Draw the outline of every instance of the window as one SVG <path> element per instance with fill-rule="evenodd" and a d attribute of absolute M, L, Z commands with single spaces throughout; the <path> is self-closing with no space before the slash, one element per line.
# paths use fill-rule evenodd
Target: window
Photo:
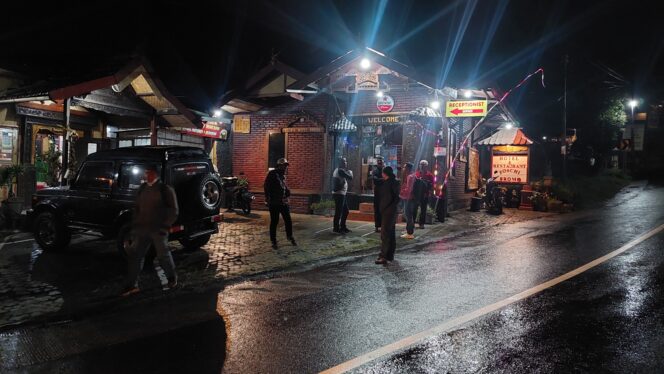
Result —
<path fill-rule="evenodd" d="M 146 169 L 156 169 L 159 175 L 161 175 L 161 165 L 157 164 L 123 164 L 120 171 L 119 182 L 119 188 L 124 189 L 138 189 L 144 181 L 144 174 Z"/>
<path fill-rule="evenodd" d="M 189 163 L 187 164 L 180 164 L 173 167 L 172 183 L 174 187 L 180 186 L 187 183 L 196 177 L 202 174 L 207 174 L 209 171 L 207 163 Z"/>
<path fill-rule="evenodd" d="M 87 154 L 89 155 L 93 153 L 97 152 L 97 143 L 88 143 L 87 146 Z"/>
<path fill-rule="evenodd" d="M 113 162 L 100 162 L 91 161 L 85 163 L 81 169 L 75 183 L 76 188 L 87 189 L 91 189 L 110 190 L 114 179 Z"/>
<path fill-rule="evenodd" d="M 17 139 L 17 130 L 9 128 L 0 128 L 0 166 L 5 165 L 12 165 L 14 157 L 14 153 L 16 149 Z"/>
<path fill-rule="evenodd" d="M 285 134 L 280 132 L 281 133 L 272 133 L 269 135 L 268 158 L 268 168 L 275 168 L 277 160 L 285 157 Z"/>

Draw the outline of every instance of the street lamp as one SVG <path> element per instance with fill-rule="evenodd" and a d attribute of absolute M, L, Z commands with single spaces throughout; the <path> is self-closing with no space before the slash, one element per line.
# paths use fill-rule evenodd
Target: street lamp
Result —
<path fill-rule="evenodd" d="M 430 107 L 435 110 L 438 110 L 440 107 L 440 102 L 437 100 L 430 102 Z"/>
<path fill-rule="evenodd" d="M 379 91 L 376 93 L 376 97 L 380 98 L 384 96 L 384 95 L 383 91 Z"/>
<path fill-rule="evenodd" d="M 213 114 L 213 118 L 214 117 L 216 118 L 221 117 L 222 113 L 222 111 L 220 110 L 214 110 Z"/>
<path fill-rule="evenodd" d="M 362 59 L 360 62 L 360 67 L 365 70 L 369 69 L 371 65 L 371 63 L 369 59 L 367 58 L 362 58 Z"/>
<path fill-rule="evenodd" d="M 511 122 L 507 122 L 505 125 L 505 129 L 509 129 L 508 130 L 513 128 L 513 123 Z"/>
<path fill-rule="evenodd" d="M 470 90 L 466 90 L 464 93 L 464 97 L 467 98 L 471 98 L 472 96 L 472 91 Z"/>

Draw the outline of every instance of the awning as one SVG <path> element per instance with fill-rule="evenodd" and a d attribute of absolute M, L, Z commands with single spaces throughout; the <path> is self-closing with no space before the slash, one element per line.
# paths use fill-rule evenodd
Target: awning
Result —
<path fill-rule="evenodd" d="M 488 137 L 476 143 L 479 145 L 530 145 L 534 142 L 524 134 L 521 129 L 515 128 L 510 129 L 502 129 Z"/>
<path fill-rule="evenodd" d="M 354 123 L 347 119 L 346 115 L 342 115 L 342 117 L 331 125 L 329 129 L 330 132 L 353 132 L 357 131 L 357 127 Z"/>

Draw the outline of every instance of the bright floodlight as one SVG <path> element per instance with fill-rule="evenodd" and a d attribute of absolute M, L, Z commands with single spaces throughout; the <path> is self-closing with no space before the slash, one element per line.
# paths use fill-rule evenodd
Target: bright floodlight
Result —
<path fill-rule="evenodd" d="M 220 117 L 222 114 L 221 110 L 214 110 L 213 115 L 213 117 Z"/>
<path fill-rule="evenodd" d="M 440 108 L 440 102 L 436 100 L 434 101 L 432 101 L 430 105 L 431 108 L 436 110 Z"/>
<path fill-rule="evenodd" d="M 638 104 L 637 100 L 630 100 L 629 103 L 629 105 L 632 109 L 638 105 Z"/>
<path fill-rule="evenodd" d="M 366 70 L 367 69 L 371 66 L 371 63 L 369 59 L 367 58 L 363 58 L 360 62 L 360 66 L 361 68 Z"/>
<path fill-rule="evenodd" d="M 506 130 L 507 129 L 511 129 L 513 128 L 513 124 L 511 122 L 507 122 L 505 125 Z"/>
<path fill-rule="evenodd" d="M 467 98 L 473 97 L 472 96 L 472 91 L 468 90 L 467 89 L 464 93 L 464 97 Z"/>
<path fill-rule="evenodd" d="M 376 94 L 376 96 L 380 98 L 381 96 L 382 98 L 384 94 L 383 91 L 378 91 Z"/>

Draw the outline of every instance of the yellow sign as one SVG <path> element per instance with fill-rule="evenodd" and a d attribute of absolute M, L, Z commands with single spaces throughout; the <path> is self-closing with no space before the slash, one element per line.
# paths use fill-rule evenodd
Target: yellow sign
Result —
<path fill-rule="evenodd" d="M 250 133 L 250 116 L 248 115 L 236 115 L 234 116 L 233 125 L 233 132 L 238 133 L 243 133 L 247 134 Z"/>
<path fill-rule="evenodd" d="M 486 115 L 487 111 L 487 100 L 472 100 L 470 101 L 447 101 L 446 106 L 446 117 L 482 117 Z"/>

